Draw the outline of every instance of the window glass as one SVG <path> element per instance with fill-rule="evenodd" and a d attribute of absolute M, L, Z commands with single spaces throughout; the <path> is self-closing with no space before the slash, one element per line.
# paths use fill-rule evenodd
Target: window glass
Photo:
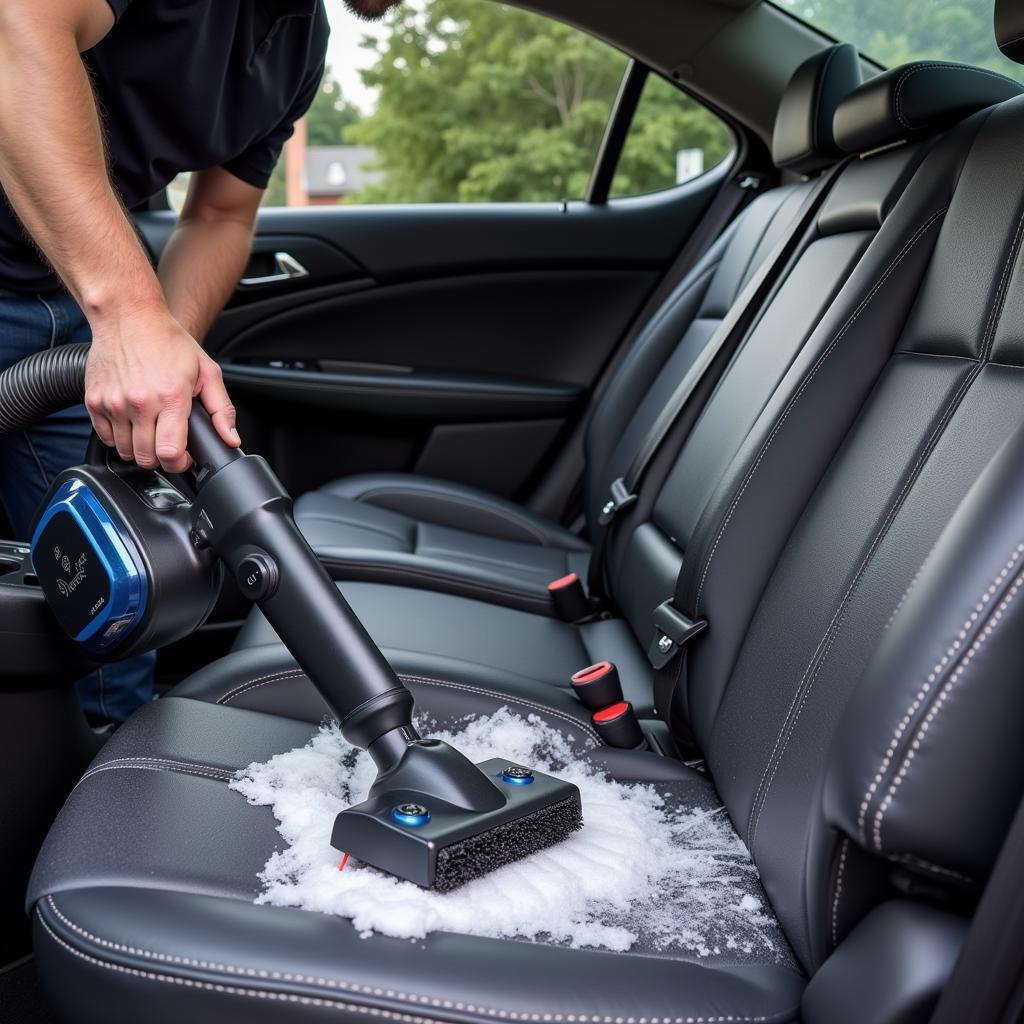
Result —
<path fill-rule="evenodd" d="M 884 66 L 892 66 L 914 60 L 939 59 L 964 62 L 985 67 L 1024 81 L 1024 68 L 1003 57 L 996 46 L 992 25 L 992 0 L 774 0 L 784 10 L 810 23 L 832 37 L 854 43 L 861 52 Z"/>
<path fill-rule="evenodd" d="M 550 201 L 583 197 L 627 60 L 621 53 L 581 32 L 531 12 L 482 0 L 411 0 L 378 24 L 359 21 L 340 2 L 327 5 L 332 24 L 329 75 L 306 119 L 286 149 L 264 201 L 266 205 L 520 201 Z"/>
<path fill-rule="evenodd" d="M 729 155 L 733 147 L 733 134 L 723 121 L 699 103 L 653 72 L 645 83 L 612 185 L 611 196 L 637 195 L 664 189 L 685 182 L 709 170 Z"/>

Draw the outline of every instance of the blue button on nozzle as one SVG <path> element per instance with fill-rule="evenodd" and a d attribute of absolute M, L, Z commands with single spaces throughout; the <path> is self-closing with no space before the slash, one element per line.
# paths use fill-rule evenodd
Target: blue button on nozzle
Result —
<path fill-rule="evenodd" d="M 402 825 L 409 827 L 418 827 L 426 824 L 431 818 L 430 812 L 423 806 L 415 803 L 403 803 L 392 809 L 391 816 L 393 820 Z"/>
<path fill-rule="evenodd" d="M 535 781 L 533 773 L 530 769 L 517 766 L 508 766 L 502 771 L 501 776 L 502 781 L 512 785 L 527 785 L 531 784 Z"/>

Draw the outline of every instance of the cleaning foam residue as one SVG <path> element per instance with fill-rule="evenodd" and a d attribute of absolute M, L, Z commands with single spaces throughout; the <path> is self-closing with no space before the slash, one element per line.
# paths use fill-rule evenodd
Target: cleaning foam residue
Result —
<path fill-rule="evenodd" d="M 562 843 L 445 894 L 434 893 L 352 861 L 339 871 L 341 856 L 329 843 L 334 819 L 343 808 L 364 799 L 376 773 L 370 756 L 346 743 L 336 725 L 324 726 L 306 746 L 249 766 L 230 784 L 252 804 L 271 807 L 286 846 L 271 856 L 259 877 L 264 889 L 256 901 L 349 917 L 361 932 L 416 939 L 435 931 L 535 940 L 618 951 L 639 948 L 668 955 L 675 951 L 701 957 L 749 955 L 759 960 L 784 955 L 785 942 L 772 915 L 765 910 L 755 868 L 723 809 L 686 807 L 672 801 L 670 787 L 613 782 L 572 748 L 566 737 L 536 718 L 524 719 L 504 708 L 492 716 L 472 720 L 456 733 L 434 733 L 477 762 L 500 756 L 556 775 L 580 787 L 585 827 Z"/>

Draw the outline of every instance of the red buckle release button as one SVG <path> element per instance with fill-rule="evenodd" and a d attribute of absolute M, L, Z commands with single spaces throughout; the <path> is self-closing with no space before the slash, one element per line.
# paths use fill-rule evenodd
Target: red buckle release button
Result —
<path fill-rule="evenodd" d="M 591 610 L 583 586 L 576 573 L 571 573 L 548 584 L 547 589 L 559 618 L 567 622 L 577 622 L 587 617 Z"/>
<path fill-rule="evenodd" d="M 612 671 L 614 667 L 610 662 L 602 661 L 589 666 L 576 672 L 571 678 L 571 681 L 576 684 L 580 684 L 589 683 L 599 679 L 610 671 Z"/>
<path fill-rule="evenodd" d="M 571 573 L 549 583 L 547 589 L 551 592 L 563 589 L 567 587 L 571 587 L 579 582 L 578 577 L 576 573 Z"/>
<path fill-rule="evenodd" d="M 593 722 L 601 724 L 606 724 L 615 721 L 625 715 L 629 714 L 631 707 L 629 703 L 624 701 L 620 701 L 593 714 Z"/>
<path fill-rule="evenodd" d="M 647 742 L 631 704 L 625 701 L 620 701 L 593 714 L 592 719 L 595 729 L 608 746 L 626 749 L 643 749 L 647 747 Z"/>
<path fill-rule="evenodd" d="M 580 670 L 570 678 L 573 689 L 580 701 L 591 711 L 598 711 L 623 700 L 623 696 L 618 673 L 615 665 L 607 661 L 602 661 Z"/>

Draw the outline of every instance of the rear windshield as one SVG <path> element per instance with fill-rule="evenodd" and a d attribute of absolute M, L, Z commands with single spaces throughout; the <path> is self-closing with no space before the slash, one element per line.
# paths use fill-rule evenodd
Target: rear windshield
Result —
<path fill-rule="evenodd" d="M 1024 82 L 1024 68 L 1002 56 L 996 45 L 993 32 L 993 0 L 775 0 L 778 6 L 835 39 L 852 42 L 867 58 L 887 67 L 921 59 L 938 59 L 968 63 L 992 69 Z"/>

